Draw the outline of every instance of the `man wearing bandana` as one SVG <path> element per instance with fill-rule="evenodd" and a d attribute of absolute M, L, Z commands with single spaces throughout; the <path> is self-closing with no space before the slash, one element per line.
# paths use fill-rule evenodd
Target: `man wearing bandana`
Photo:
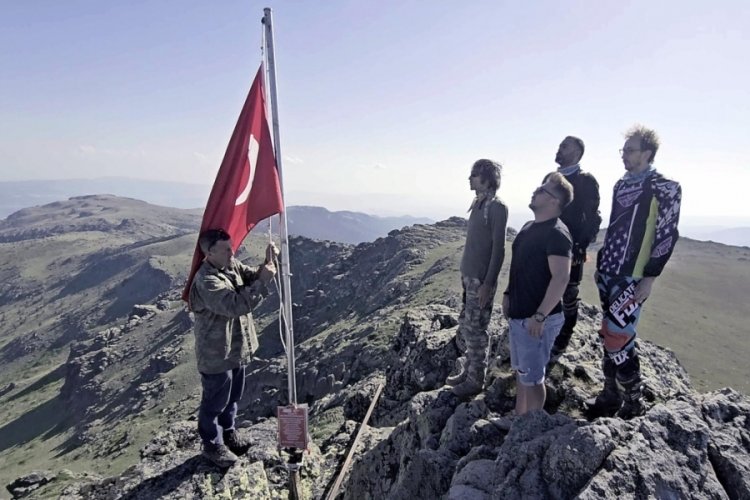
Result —
<path fill-rule="evenodd" d="M 652 166 L 659 144 L 659 139 L 654 131 L 638 125 L 626 134 L 626 142 L 620 152 L 626 173 L 614 186 L 612 209 L 608 229 L 602 246 L 598 253 L 596 279 L 602 307 L 603 319 L 600 334 L 604 347 L 602 367 L 605 378 L 604 387 L 600 394 L 586 402 L 589 417 L 617 415 L 625 419 L 644 414 L 645 408 L 642 399 L 642 383 L 639 356 L 635 345 L 636 329 L 643 302 L 650 296 L 654 281 L 661 273 L 670 257 L 678 239 L 678 225 L 681 200 L 681 185 L 665 177 Z"/>
<path fill-rule="evenodd" d="M 598 183 L 593 175 L 581 169 L 580 161 L 584 153 L 584 142 L 575 136 L 567 136 L 559 146 L 555 160 L 559 166 L 558 170 L 574 188 L 574 199 L 564 210 L 560 218 L 569 230 L 573 241 L 572 260 L 570 279 L 563 296 L 562 303 L 564 318 L 564 324 L 552 348 L 551 359 L 556 361 L 566 349 L 570 341 L 578 319 L 579 293 L 588 246 L 595 241 L 601 222 L 599 210 L 600 197 Z"/>

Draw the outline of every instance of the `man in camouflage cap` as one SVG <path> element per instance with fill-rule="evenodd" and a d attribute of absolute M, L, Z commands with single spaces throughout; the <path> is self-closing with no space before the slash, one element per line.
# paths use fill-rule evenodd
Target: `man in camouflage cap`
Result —
<path fill-rule="evenodd" d="M 244 454 L 249 446 L 249 441 L 234 429 L 238 403 L 244 391 L 245 367 L 258 344 L 251 310 L 268 294 L 267 285 L 277 273 L 273 261 L 279 252 L 272 243 L 266 250 L 266 263 L 256 268 L 248 266 L 234 259 L 230 236 L 222 229 L 211 229 L 202 232 L 199 237 L 199 245 L 206 257 L 196 274 L 190 290 L 190 304 L 195 316 L 195 351 L 202 384 L 202 397 L 198 418 L 198 431 L 203 443 L 203 455 L 219 467 L 229 467 L 238 460 L 237 454 Z"/>

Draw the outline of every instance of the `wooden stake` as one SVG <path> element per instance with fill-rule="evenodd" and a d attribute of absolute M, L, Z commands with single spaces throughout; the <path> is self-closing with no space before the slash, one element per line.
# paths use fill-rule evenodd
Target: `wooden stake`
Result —
<path fill-rule="evenodd" d="M 354 441 L 351 446 L 341 470 L 332 488 L 326 498 L 326 500 L 333 500 L 337 494 L 346 473 L 350 465 L 353 455 L 355 449 L 367 424 L 377 402 L 384 386 L 382 382 L 378 387 L 376 391 L 370 406 L 358 431 Z"/>

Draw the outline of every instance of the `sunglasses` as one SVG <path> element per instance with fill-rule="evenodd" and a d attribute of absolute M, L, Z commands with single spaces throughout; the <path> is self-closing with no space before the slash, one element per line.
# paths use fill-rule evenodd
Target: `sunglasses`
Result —
<path fill-rule="evenodd" d="M 545 193 L 551 197 L 555 199 L 559 200 L 558 196 L 557 196 L 553 193 L 544 187 L 542 186 L 541 186 L 537 188 L 537 192 L 541 192 L 540 191 Z"/>

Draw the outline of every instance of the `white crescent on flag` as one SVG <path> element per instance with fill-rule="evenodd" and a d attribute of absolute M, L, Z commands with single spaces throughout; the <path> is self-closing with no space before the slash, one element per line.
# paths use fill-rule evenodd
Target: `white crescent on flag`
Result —
<path fill-rule="evenodd" d="M 259 144 L 255 137 L 252 134 L 249 139 L 248 158 L 250 166 L 250 169 L 247 182 L 245 187 L 235 201 L 235 207 L 244 204 L 247 200 L 252 187 L 255 174 L 257 161 L 259 150 Z"/>

